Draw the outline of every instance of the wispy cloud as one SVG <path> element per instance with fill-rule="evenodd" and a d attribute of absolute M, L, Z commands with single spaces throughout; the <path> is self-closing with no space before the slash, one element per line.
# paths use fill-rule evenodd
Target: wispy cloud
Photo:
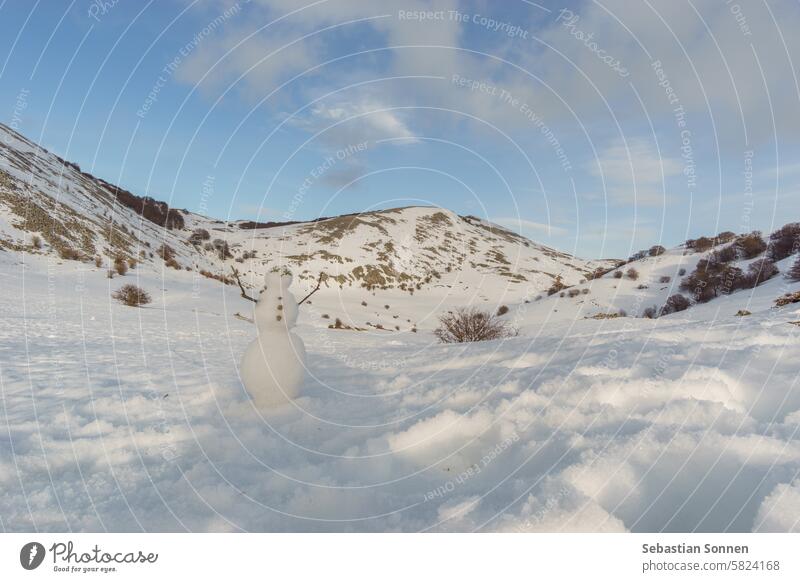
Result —
<path fill-rule="evenodd" d="M 682 167 L 679 161 L 658 155 L 653 145 L 647 140 L 639 138 L 625 140 L 616 140 L 601 151 L 596 160 L 589 164 L 587 168 L 590 173 L 605 180 L 606 192 L 610 200 L 616 204 L 632 204 L 655 205 L 664 204 L 668 197 L 664 188 L 664 179 L 680 173 Z"/>
<path fill-rule="evenodd" d="M 510 229 L 521 234 L 530 233 L 537 235 L 543 234 L 549 236 L 555 236 L 564 235 L 568 233 L 567 229 L 550 224 L 546 224 L 520 218 L 510 218 L 503 217 L 492 219 L 492 222 Z"/>

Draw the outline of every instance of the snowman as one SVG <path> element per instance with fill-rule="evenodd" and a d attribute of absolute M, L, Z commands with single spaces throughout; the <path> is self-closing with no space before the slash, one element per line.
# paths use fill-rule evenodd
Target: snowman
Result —
<path fill-rule="evenodd" d="M 265 275 L 266 288 L 262 292 L 255 306 L 254 317 L 258 335 L 248 346 L 241 361 L 241 376 L 246 389 L 259 409 L 265 411 L 287 403 L 298 395 L 304 375 L 306 356 L 303 342 L 292 330 L 296 322 L 298 314 L 298 302 L 289 289 L 292 281 L 291 274 L 272 271 Z"/>

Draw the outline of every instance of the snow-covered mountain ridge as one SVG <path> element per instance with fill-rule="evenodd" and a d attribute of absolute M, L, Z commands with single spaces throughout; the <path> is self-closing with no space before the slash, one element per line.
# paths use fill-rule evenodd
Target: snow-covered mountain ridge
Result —
<path fill-rule="evenodd" d="M 174 269 L 201 272 L 210 277 L 230 277 L 234 266 L 247 286 L 258 286 L 265 271 L 281 266 L 294 271 L 298 287 L 310 286 L 323 274 L 325 290 L 363 289 L 462 295 L 501 296 L 520 299 L 550 286 L 557 276 L 572 285 L 606 262 L 582 260 L 531 241 L 504 228 L 472 216 L 463 217 L 443 208 L 411 207 L 375 211 L 312 221 L 261 227 L 249 221 L 224 222 L 186 211 L 167 208 L 167 204 L 135 195 L 84 172 L 78 166 L 44 150 L 7 127 L 0 125 L 0 249 L 47 255 L 110 267 L 116 261 L 163 270 L 165 265 Z"/>

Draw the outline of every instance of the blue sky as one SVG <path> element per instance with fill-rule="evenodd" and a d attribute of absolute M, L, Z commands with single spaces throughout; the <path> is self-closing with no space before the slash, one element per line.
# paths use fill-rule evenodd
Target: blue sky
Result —
<path fill-rule="evenodd" d="M 798 143 L 800 92 L 795 66 L 800 60 L 800 7 L 788 0 L 758 6 L 717 0 L 632 2 L 422 1 L 277 0 L 132 2 L 127 0 L 56 2 L 8 0 L 0 4 L 0 120 L 90 172 L 132 190 L 223 219 L 299 220 L 325 215 L 412 204 L 433 204 L 495 220 L 536 240 L 585 257 L 622 256 L 652 244 L 674 245 L 689 237 L 725 230 L 769 230 L 800 217 Z"/>

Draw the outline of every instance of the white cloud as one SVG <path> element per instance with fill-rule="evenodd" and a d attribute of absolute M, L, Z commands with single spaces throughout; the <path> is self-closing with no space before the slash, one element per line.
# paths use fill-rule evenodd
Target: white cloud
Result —
<path fill-rule="evenodd" d="M 636 138 L 625 141 L 617 139 L 600 152 L 598 158 L 588 165 L 587 169 L 592 174 L 605 180 L 607 197 L 615 204 L 629 204 L 656 205 L 665 204 L 669 197 L 664 188 L 664 180 L 668 177 L 681 173 L 682 167 L 679 161 L 658 155 L 656 150 L 648 140 Z"/>
<path fill-rule="evenodd" d="M 524 234 L 525 231 L 537 234 L 544 234 L 548 236 L 552 236 L 563 235 L 568 233 L 567 229 L 549 224 L 541 223 L 520 218 L 507 218 L 503 217 L 494 219 L 491 221 L 519 233 Z"/>

